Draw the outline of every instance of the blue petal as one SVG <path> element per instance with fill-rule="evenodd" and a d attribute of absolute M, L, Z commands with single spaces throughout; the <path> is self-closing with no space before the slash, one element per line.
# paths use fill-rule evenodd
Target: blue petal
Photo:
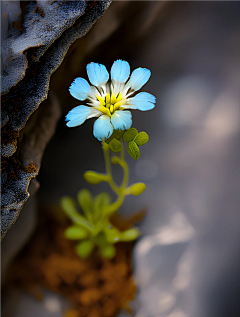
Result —
<path fill-rule="evenodd" d="M 66 115 L 66 119 L 64 120 L 68 121 L 70 121 L 65 124 L 69 127 L 73 127 L 81 125 L 87 118 L 90 113 L 91 115 L 91 111 L 89 107 L 81 105 L 74 108 Z"/>
<path fill-rule="evenodd" d="M 140 89 L 142 86 L 146 84 L 146 83 L 149 79 L 151 75 L 151 71 L 145 68 L 136 68 L 132 73 L 130 78 L 129 83 L 132 89 L 136 90 L 135 91 Z"/>
<path fill-rule="evenodd" d="M 95 63 L 91 62 L 93 63 L 88 64 L 87 67 L 87 72 L 90 82 L 95 86 L 100 86 L 104 84 L 108 81 L 109 77 L 109 74 L 105 66 L 101 64 Z"/>
<path fill-rule="evenodd" d="M 86 80 L 80 77 L 75 79 L 69 88 L 69 91 L 72 96 L 77 99 L 83 101 L 81 100 L 85 100 L 88 97 L 88 93 L 92 91 L 91 90 L 90 86 Z"/>
<path fill-rule="evenodd" d="M 122 60 L 118 60 L 114 62 L 111 69 L 111 79 L 113 79 L 117 81 L 124 82 L 128 79 L 130 72 L 130 66 L 128 62 Z"/>
<path fill-rule="evenodd" d="M 147 111 L 153 109 L 155 106 L 156 99 L 153 95 L 146 92 L 142 92 L 133 97 L 131 103 L 131 104 L 129 107 L 132 109 L 137 109 L 143 111 Z"/>
<path fill-rule="evenodd" d="M 118 110 L 120 111 L 115 111 L 111 118 L 111 121 L 114 127 L 114 129 L 119 130 L 126 130 L 130 128 L 132 124 L 132 115 L 130 111 Z"/>
<path fill-rule="evenodd" d="M 110 121 L 110 117 L 106 115 L 102 115 L 95 121 L 93 129 L 93 133 L 96 138 L 100 141 L 108 139 L 112 134 L 113 132 L 113 127 Z"/>

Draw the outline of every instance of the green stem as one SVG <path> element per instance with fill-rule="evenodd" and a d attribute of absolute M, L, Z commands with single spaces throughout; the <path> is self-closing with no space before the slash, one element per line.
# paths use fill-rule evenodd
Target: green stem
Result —
<path fill-rule="evenodd" d="M 121 140 L 121 146 L 122 144 L 121 149 L 121 160 L 124 161 L 124 143 L 122 139 Z"/>
<path fill-rule="evenodd" d="M 121 160 L 119 163 L 122 167 L 124 171 L 124 176 L 122 184 L 120 188 L 120 192 L 124 192 L 126 187 L 128 183 L 128 179 L 129 175 L 128 170 L 128 166 L 126 162 Z"/>
<path fill-rule="evenodd" d="M 126 193 L 126 189 L 128 182 L 129 175 L 128 166 L 124 158 L 124 144 L 122 143 L 121 153 L 121 157 L 119 160 L 119 165 L 123 168 L 124 174 L 122 185 L 119 187 L 117 187 L 117 191 L 113 190 L 118 194 L 118 198 L 114 203 L 110 205 L 105 209 L 105 213 L 107 214 L 111 214 L 117 211 L 121 206 L 124 200 Z M 111 182 L 113 182 L 115 186 L 116 186 L 112 179 L 110 164 L 109 155 L 109 151 L 108 147 L 106 150 L 106 146 L 103 145 L 104 154 L 105 158 L 107 173 L 111 178 Z M 109 166 L 106 165 L 109 163 Z M 109 183 L 111 185 L 110 180 Z"/>
<path fill-rule="evenodd" d="M 104 154 L 105 163 L 107 175 L 109 179 L 108 178 L 108 182 L 113 191 L 114 191 L 118 196 L 120 192 L 120 188 L 118 187 L 117 186 L 113 180 L 111 172 L 111 168 L 109 154 L 109 147 L 103 140 L 102 145 L 102 146 Z"/>
<path fill-rule="evenodd" d="M 117 211 L 121 206 L 123 202 L 125 197 L 125 193 L 123 191 L 118 197 L 118 198 L 114 203 L 110 205 L 104 210 L 105 214 L 109 215 Z"/>

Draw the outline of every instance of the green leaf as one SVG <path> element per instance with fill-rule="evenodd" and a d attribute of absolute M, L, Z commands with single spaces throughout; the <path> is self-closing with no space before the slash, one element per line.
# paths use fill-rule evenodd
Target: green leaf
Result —
<path fill-rule="evenodd" d="M 106 240 L 110 243 L 116 243 L 120 241 L 121 232 L 116 228 L 114 227 L 109 223 L 108 222 L 108 226 L 104 228 L 104 231 L 106 236 Z"/>
<path fill-rule="evenodd" d="M 129 154 L 132 158 L 136 160 L 138 159 L 140 155 L 140 151 L 137 145 L 134 141 L 130 141 L 128 144 L 128 146 L 127 150 Z"/>
<path fill-rule="evenodd" d="M 101 215 L 103 215 L 104 214 L 103 209 L 104 211 L 104 207 L 108 206 L 110 204 L 111 198 L 109 194 L 104 192 L 96 196 L 94 200 L 94 205 L 93 222 L 95 223 L 100 219 Z"/>
<path fill-rule="evenodd" d="M 103 258 L 105 258 L 110 259 L 114 257 L 116 253 L 115 247 L 113 245 L 109 244 L 105 246 L 100 248 L 100 252 Z"/>
<path fill-rule="evenodd" d="M 61 206 L 65 212 L 69 215 L 73 214 L 73 215 L 77 214 L 77 210 L 76 210 L 74 198 L 73 200 L 71 197 L 65 196 L 61 198 L 60 203 Z"/>
<path fill-rule="evenodd" d="M 135 183 L 137 184 L 133 184 L 130 188 L 130 191 L 132 195 L 136 196 L 140 195 L 145 191 L 146 187 L 147 186 L 143 183 Z"/>
<path fill-rule="evenodd" d="M 88 235 L 88 231 L 85 229 L 79 226 L 78 226 L 75 225 L 70 227 L 65 230 L 65 237 L 70 240 L 78 240 L 86 238 Z"/>
<path fill-rule="evenodd" d="M 88 221 L 80 214 L 78 212 L 76 209 L 75 201 L 71 197 L 65 196 L 60 200 L 60 204 L 63 209 L 68 216 L 74 223 L 82 226 L 90 230 L 91 232 L 93 229 L 93 228 L 92 224 Z"/>
<path fill-rule="evenodd" d="M 89 240 L 87 240 L 80 242 L 76 247 L 76 251 L 78 255 L 82 258 L 87 258 L 91 253 L 94 247 L 94 245 L 93 241 Z"/>
<path fill-rule="evenodd" d="M 143 132 L 138 133 L 136 137 L 135 136 L 134 140 L 138 146 L 141 146 L 147 143 L 149 139 L 149 137 L 147 133 L 143 131 Z"/>
<path fill-rule="evenodd" d="M 85 215 L 90 221 L 92 220 L 93 206 L 93 201 L 92 196 L 89 190 L 85 189 L 83 189 L 78 192 L 77 196 L 79 204 Z"/>
<path fill-rule="evenodd" d="M 125 132 L 123 135 L 123 141 L 125 142 L 129 142 L 133 140 L 134 138 L 138 133 L 137 129 L 133 128 L 131 128 L 126 131 Z"/>
<path fill-rule="evenodd" d="M 130 229 L 125 231 L 121 233 L 121 241 L 128 241 L 135 240 L 139 235 L 139 230 L 136 228 L 132 228 Z"/>
<path fill-rule="evenodd" d="M 110 141 L 109 146 L 113 152 L 117 152 L 121 151 L 121 146 L 122 148 L 121 142 L 115 138 L 114 138 Z"/>

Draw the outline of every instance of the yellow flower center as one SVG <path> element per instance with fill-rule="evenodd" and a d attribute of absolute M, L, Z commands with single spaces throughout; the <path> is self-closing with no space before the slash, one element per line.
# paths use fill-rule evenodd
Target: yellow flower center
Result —
<path fill-rule="evenodd" d="M 123 94 L 119 93 L 116 95 L 110 95 L 110 93 L 108 93 L 104 98 L 101 96 L 97 96 L 97 100 L 98 99 L 100 103 L 100 107 L 99 110 L 110 117 L 112 116 L 115 111 L 119 109 L 122 104 L 123 104 L 124 100 L 122 100 L 122 95 Z"/>

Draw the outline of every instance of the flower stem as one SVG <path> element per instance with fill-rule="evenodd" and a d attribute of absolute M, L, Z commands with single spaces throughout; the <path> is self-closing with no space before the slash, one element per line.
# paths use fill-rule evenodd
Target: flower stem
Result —
<path fill-rule="evenodd" d="M 122 143 L 121 152 L 119 160 L 119 164 L 123 169 L 124 175 L 122 183 L 120 187 L 117 187 L 114 181 L 113 180 L 111 172 L 111 168 L 109 156 L 109 148 L 106 143 L 103 142 L 103 148 L 107 174 L 109 177 L 109 181 L 108 181 L 110 185 L 113 190 L 118 196 L 117 200 L 112 204 L 107 207 L 106 206 L 105 213 L 107 214 L 111 214 L 117 211 L 121 206 L 123 202 L 126 195 L 126 189 L 128 182 L 129 175 L 128 166 L 125 160 L 124 155 L 124 145 L 122 141 Z"/>
<path fill-rule="evenodd" d="M 111 168 L 110 160 L 109 155 L 109 146 L 103 140 L 102 144 L 102 148 L 103 148 L 105 162 L 106 170 L 107 175 L 109 178 L 108 182 L 113 191 L 114 191 L 118 196 L 120 192 L 120 189 L 115 183 L 112 177 Z"/>

